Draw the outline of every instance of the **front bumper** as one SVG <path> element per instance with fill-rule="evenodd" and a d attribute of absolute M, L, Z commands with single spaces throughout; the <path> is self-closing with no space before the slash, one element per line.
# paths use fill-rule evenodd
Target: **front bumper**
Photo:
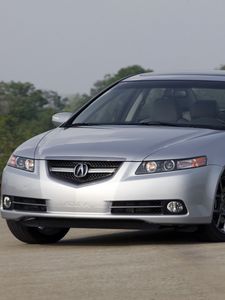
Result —
<path fill-rule="evenodd" d="M 128 221 L 138 221 L 150 224 L 160 224 L 164 225 L 183 224 L 203 224 L 211 222 L 213 206 L 218 180 L 222 171 L 222 167 L 214 165 L 210 165 L 206 167 L 171 172 L 146 175 L 135 175 L 135 172 L 141 162 L 124 162 L 116 174 L 110 179 L 78 186 L 57 180 L 50 177 L 44 160 L 39 160 L 36 165 L 36 169 L 34 173 L 25 172 L 8 166 L 4 169 L 2 183 L 2 195 L 42 199 L 47 199 L 47 212 L 31 212 L 12 210 L 4 210 L 1 204 L 1 214 L 4 219 L 25 220 L 31 218 L 57 219 L 78 220 L 118 220 L 118 224 L 121 220 Z M 141 214 L 119 215 L 115 215 L 111 213 L 112 201 L 165 200 L 173 200 L 178 199 L 183 200 L 188 212 L 184 215 L 145 215 Z"/>

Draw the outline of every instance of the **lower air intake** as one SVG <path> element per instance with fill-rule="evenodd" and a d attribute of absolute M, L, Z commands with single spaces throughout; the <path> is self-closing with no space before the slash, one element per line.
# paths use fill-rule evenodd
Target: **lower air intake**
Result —
<path fill-rule="evenodd" d="M 21 211 L 36 212 L 40 212 L 42 213 L 47 211 L 47 209 L 46 200 L 42 199 L 28 198 L 21 197 L 17 197 L 9 196 L 12 202 L 12 204 L 10 208 L 8 209 L 12 210 Z M 4 209 L 6 209 L 5 207 Z"/>
<path fill-rule="evenodd" d="M 167 205 L 171 200 L 142 200 L 140 201 L 113 201 L 112 203 L 111 210 L 111 214 L 122 215 L 168 215 L 173 214 L 167 209 Z M 175 214 L 186 214 L 187 210 L 182 200 L 176 200 L 180 203 L 182 203 L 184 208 L 182 212 Z"/>

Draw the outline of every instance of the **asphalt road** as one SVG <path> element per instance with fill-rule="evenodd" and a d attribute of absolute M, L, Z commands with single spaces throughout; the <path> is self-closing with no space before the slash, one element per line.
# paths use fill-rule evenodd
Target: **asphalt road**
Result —
<path fill-rule="evenodd" d="M 73 229 L 69 233 L 61 242 L 55 245 L 27 245 L 18 241 L 9 233 L 4 222 L 0 220 L 0 283 L 1 287 L 0 300 L 32 299 L 78 300 L 89 299 L 105 300 L 112 299 L 133 299 L 137 300 L 152 299 L 217 299 L 225 299 L 225 244 L 213 244 L 201 243 L 190 233 L 178 233 L 173 231 L 155 232 Z"/>

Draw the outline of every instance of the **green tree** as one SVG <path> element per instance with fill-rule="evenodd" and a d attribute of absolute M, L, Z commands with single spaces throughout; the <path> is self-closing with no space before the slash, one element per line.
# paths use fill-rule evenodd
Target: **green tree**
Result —
<path fill-rule="evenodd" d="M 35 135 L 52 128 L 51 117 L 54 113 L 63 109 L 65 104 L 68 101 L 64 98 L 61 98 L 57 93 L 50 91 L 43 91 L 35 88 L 33 84 L 29 83 L 13 82 L 5 83 L 7 82 L 0 82 L 0 157 L 0 178 L 1 176 L 2 168 L 10 155 L 19 144 Z"/>
<path fill-rule="evenodd" d="M 7 116 L 0 116 L 0 180 L 1 178 L 1 173 L 4 166 L 9 156 L 9 153 L 10 149 L 13 149 L 14 141 L 13 142 L 13 137 L 9 130 L 7 128 L 8 121 L 9 121 Z"/>
<path fill-rule="evenodd" d="M 86 94 L 80 94 L 78 93 L 74 95 L 70 97 L 69 96 L 69 100 L 67 106 L 63 109 L 66 111 L 74 112 L 76 111 L 86 103 L 90 98 L 90 96 Z"/>

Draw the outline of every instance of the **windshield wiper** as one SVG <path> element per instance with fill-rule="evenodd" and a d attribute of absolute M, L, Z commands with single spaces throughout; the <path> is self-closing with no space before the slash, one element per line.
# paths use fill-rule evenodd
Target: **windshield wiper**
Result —
<path fill-rule="evenodd" d="M 175 123 L 168 122 L 154 121 L 146 121 L 148 122 L 143 121 L 143 122 L 136 123 L 135 125 L 139 125 L 154 126 L 158 126 L 156 125 L 163 126 L 168 126 L 181 127 L 186 126 L 189 124 Z"/>
<path fill-rule="evenodd" d="M 163 126 L 167 126 L 182 127 L 199 128 L 211 129 L 218 130 L 225 130 L 225 124 L 223 123 L 221 123 L 221 125 L 206 124 L 188 123 L 173 123 L 167 122 L 153 121 L 149 121 L 147 122 L 142 122 L 138 123 L 141 125 L 152 126 L 158 126 L 156 125 Z"/>
<path fill-rule="evenodd" d="M 107 124 L 95 123 L 73 123 L 75 124 L 71 124 L 68 126 L 66 127 L 74 127 L 89 126 L 96 126 L 105 125 Z"/>
<path fill-rule="evenodd" d="M 150 122 L 132 122 L 114 123 L 76 123 L 69 125 L 69 127 L 73 127 L 88 126 L 101 126 L 120 125 L 124 126 L 129 125 L 135 125 L 133 126 L 142 125 L 149 126 L 154 125 L 171 126 L 179 126 L 179 124 L 175 123 L 160 122 L 156 121 L 152 121 Z"/>

